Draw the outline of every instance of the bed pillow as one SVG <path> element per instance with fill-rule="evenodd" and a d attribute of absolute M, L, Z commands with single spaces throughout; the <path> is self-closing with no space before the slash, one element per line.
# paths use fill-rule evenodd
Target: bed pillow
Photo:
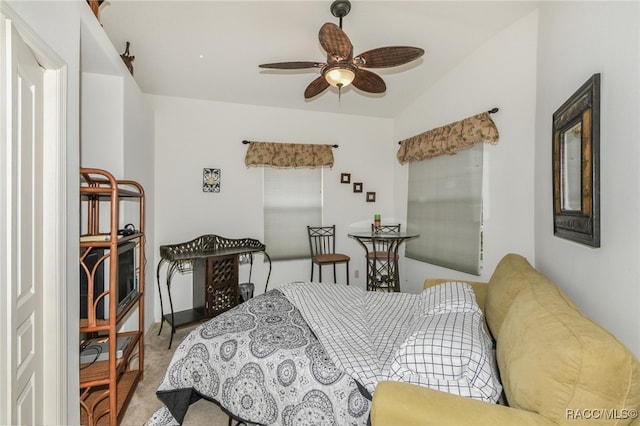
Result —
<path fill-rule="evenodd" d="M 395 353 L 389 369 L 389 380 L 400 381 L 428 387 L 434 389 L 493 403 L 497 402 L 502 392 L 502 387 L 499 380 L 492 340 L 485 332 L 482 312 L 475 301 L 475 296 L 470 286 L 466 283 L 453 282 L 442 284 L 423 291 L 423 304 L 421 312 L 410 327 L 409 337 L 404 341 Z"/>
<path fill-rule="evenodd" d="M 420 311 L 422 315 L 434 315 L 452 312 L 476 312 L 483 313 L 477 303 L 473 289 L 468 283 L 456 281 L 451 281 L 434 286 L 424 290 L 421 294 Z"/>

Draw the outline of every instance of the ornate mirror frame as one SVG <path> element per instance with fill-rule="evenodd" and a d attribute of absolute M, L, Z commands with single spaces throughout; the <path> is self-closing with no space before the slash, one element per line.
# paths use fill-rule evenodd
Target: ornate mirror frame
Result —
<path fill-rule="evenodd" d="M 599 155 L 600 139 L 600 74 L 595 74 L 580 87 L 553 115 L 553 147 L 552 151 L 553 177 L 553 205 L 554 235 L 594 247 L 600 247 L 600 195 L 599 172 L 600 159 Z"/>

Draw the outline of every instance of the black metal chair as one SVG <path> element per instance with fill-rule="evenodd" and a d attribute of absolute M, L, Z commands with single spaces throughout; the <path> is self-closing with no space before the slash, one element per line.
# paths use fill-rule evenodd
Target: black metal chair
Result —
<path fill-rule="evenodd" d="M 397 285 L 398 278 L 397 261 L 398 255 L 393 246 L 390 240 L 379 239 L 373 238 L 371 250 L 367 252 L 367 290 L 383 290 L 394 291 Z M 371 228 L 373 234 L 396 233 L 401 232 L 401 224 L 376 226 L 372 223 Z"/>
<path fill-rule="evenodd" d="M 314 271 L 314 265 L 318 265 L 319 273 L 319 281 L 322 281 L 322 267 L 325 265 L 333 265 L 334 282 L 337 282 L 336 269 L 336 264 L 344 263 L 346 267 L 346 284 L 349 285 L 349 265 L 350 257 L 344 254 L 335 252 L 335 225 L 330 226 L 318 226 L 320 227 L 307 226 L 311 257 L 311 281 L 313 281 Z"/>

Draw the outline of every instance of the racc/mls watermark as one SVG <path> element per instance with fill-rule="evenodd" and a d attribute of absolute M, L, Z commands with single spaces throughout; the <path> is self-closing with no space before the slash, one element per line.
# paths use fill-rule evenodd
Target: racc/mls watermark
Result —
<path fill-rule="evenodd" d="M 635 409 L 621 409 L 599 408 L 591 408 L 589 409 L 566 409 L 566 418 L 573 420 L 619 420 L 634 419 L 638 417 L 638 411 Z"/>

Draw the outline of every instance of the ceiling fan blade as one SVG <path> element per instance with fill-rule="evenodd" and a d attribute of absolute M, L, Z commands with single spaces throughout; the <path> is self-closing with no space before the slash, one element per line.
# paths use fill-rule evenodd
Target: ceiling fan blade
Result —
<path fill-rule="evenodd" d="M 314 97 L 318 95 L 324 91 L 329 87 L 329 83 L 327 81 L 324 76 L 319 76 L 309 84 L 304 93 L 305 99 L 309 99 Z"/>
<path fill-rule="evenodd" d="M 332 23 L 325 23 L 321 28 L 319 32 L 319 40 L 322 47 L 327 52 L 328 58 L 331 57 L 337 61 L 350 59 L 352 57 L 353 47 L 351 41 L 341 28 Z"/>
<path fill-rule="evenodd" d="M 372 68 L 384 68 L 398 66 L 410 62 L 419 58 L 424 54 L 424 50 L 420 48 L 404 46 L 393 46 L 374 49 L 363 53 L 354 58 L 354 63 L 361 67 Z"/>
<path fill-rule="evenodd" d="M 382 78 L 376 74 L 367 70 L 363 69 L 358 69 L 355 77 L 352 83 L 355 87 L 363 91 L 371 93 L 384 93 L 386 90 L 386 85 Z"/>
<path fill-rule="evenodd" d="M 297 69 L 316 68 L 320 68 L 326 64 L 322 63 L 303 61 L 293 61 L 291 62 L 283 62 L 263 64 L 258 65 L 260 68 L 283 69 Z"/>

